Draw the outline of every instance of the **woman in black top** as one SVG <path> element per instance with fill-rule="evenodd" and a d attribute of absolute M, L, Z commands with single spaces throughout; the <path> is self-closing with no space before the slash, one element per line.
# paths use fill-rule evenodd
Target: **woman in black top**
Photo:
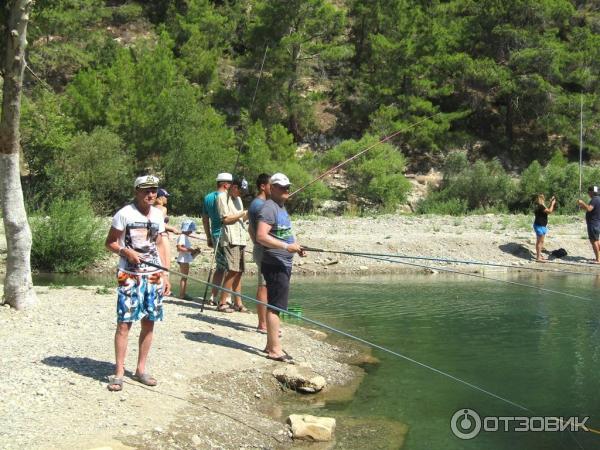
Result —
<path fill-rule="evenodd" d="M 544 194 L 537 194 L 534 209 L 535 218 L 533 226 L 536 236 L 536 261 L 543 262 L 544 258 L 540 255 L 543 247 L 545 236 L 548 232 L 547 223 L 548 225 L 548 215 L 554 211 L 556 200 L 554 196 L 551 197 L 550 207 L 549 205 L 548 209 L 545 205 L 545 199 Z"/>

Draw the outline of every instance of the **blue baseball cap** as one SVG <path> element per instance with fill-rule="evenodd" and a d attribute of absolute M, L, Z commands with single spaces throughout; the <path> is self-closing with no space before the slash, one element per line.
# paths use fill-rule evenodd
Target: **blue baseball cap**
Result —
<path fill-rule="evenodd" d="M 159 188 L 157 192 L 157 197 L 168 197 L 171 195 L 163 188 Z"/>

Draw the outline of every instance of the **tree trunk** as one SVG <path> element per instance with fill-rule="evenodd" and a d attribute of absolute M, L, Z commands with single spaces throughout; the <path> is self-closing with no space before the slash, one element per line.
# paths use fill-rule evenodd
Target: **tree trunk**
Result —
<path fill-rule="evenodd" d="M 30 264 L 30 255 L 32 238 L 26 214 L 20 177 L 19 153 L 20 147 L 20 135 L 19 131 L 21 92 L 25 62 L 26 32 L 32 0 L 11 0 L 9 4 L 8 22 L 6 29 L 6 52 L 4 62 L 4 76 L 2 110 L 0 121 L 0 199 L 8 253 L 3 301 L 17 309 L 23 309 L 31 306 L 37 301 L 33 287 Z"/>

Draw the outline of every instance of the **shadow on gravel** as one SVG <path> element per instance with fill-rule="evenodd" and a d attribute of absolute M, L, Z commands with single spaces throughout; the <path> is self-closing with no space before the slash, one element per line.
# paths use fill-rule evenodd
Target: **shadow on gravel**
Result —
<path fill-rule="evenodd" d="M 106 377 L 114 372 L 114 362 L 100 361 L 88 358 L 61 356 L 52 356 L 43 359 L 41 363 L 54 367 L 65 368 L 80 375 L 99 381 L 106 381 Z M 126 371 L 126 375 L 132 376 L 132 372 Z"/>
<path fill-rule="evenodd" d="M 241 331 L 255 331 L 257 327 L 247 325 L 243 323 L 230 320 L 218 317 L 213 317 L 196 314 L 181 314 L 185 317 L 202 321 L 215 325 L 232 328 Z"/>
<path fill-rule="evenodd" d="M 499 245 L 499 249 L 504 252 L 523 259 L 530 260 L 535 259 L 533 254 L 528 248 L 521 244 L 513 242 L 505 244 Z"/>
<path fill-rule="evenodd" d="M 164 301 L 165 303 L 194 308 L 199 309 L 201 308 L 201 304 L 200 301 L 191 301 L 179 299 L 171 298 L 166 298 Z M 209 309 L 206 306 L 205 304 L 205 309 Z"/>
<path fill-rule="evenodd" d="M 511 242 L 511 243 L 499 245 L 499 249 L 506 253 L 512 254 L 513 256 L 532 261 L 535 260 L 535 256 L 533 252 L 522 244 Z M 554 256 L 548 251 L 544 249 L 542 253 L 549 255 L 547 260 L 551 261 L 555 260 L 569 262 L 576 262 L 589 263 L 589 259 L 584 257 L 578 256 L 571 256 L 567 255 L 559 258 Z"/>
<path fill-rule="evenodd" d="M 228 338 L 217 336 L 211 333 L 203 332 L 197 332 L 183 331 L 184 336 L 188 339 L 194 341 L 241 350 L 254 355 L 261 355 L 260 349 L 238 342 Z"/>

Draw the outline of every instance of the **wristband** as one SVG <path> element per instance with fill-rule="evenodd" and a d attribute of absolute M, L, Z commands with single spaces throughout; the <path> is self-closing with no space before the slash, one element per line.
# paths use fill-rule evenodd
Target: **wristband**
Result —
<path fill-rule="evenodd" d="M 123 256 L 122 254 L 122 250 L 126 249 L 124 248 L 126 247 L 119 247 L 118 254 L 119 256 Z"/>
<path fill-rule="evenodd" d="M 287 243 L 285 243 L 284 246 L 284 250 L 287 251 L 288 251 L 289 244 Z"/>

